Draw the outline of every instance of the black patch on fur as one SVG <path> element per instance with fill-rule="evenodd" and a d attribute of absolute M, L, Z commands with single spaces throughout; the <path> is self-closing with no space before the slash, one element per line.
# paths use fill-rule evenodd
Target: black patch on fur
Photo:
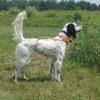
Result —
<path fill-rule="evenodd" d="M 73 36 L 71 37 L 76 38 L 76 32 L 74 24 L 72 24 L 72 23 L 67 26 L 67 31 L 70 37 Z"/>

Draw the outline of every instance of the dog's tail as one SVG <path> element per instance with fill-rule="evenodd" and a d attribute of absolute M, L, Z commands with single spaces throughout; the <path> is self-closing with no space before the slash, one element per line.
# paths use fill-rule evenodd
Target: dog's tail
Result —
<path fill-rule="evenodd" d="M 14 40 L 17 40 L 15 41 L 20 42 L 24 40 L 23 33 L 23 20 L 27 17 L 27 13 L 25 11 L 21 11 L 17 16 L 12 24 L 13 25 L 14 33 L 13 32 Z"/>

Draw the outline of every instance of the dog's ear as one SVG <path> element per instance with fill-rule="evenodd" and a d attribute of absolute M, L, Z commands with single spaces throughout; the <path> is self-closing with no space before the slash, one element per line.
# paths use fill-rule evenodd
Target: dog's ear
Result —
<path fill-rule="evenodd" d="M 70 35 L 71 36 L 74 38 L 76 38 L 76 32 L 74 24 L 70 23 L 72 24 L 68 24 L 67 29 L 67 31 Z"/>

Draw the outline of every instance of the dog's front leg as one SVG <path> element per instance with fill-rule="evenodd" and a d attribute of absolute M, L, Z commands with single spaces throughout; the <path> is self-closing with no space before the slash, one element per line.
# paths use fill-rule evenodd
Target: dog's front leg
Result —
<path fill-rule="evenodd" d="M 61 71 L 62 61 L 58 60 L 56 60 L 54 65 L 55 69 L 55 80 L 56 80 L 60 82 L 61 81 L 60 78 Z"/>
<path fill-rule="evenodd" d="M 56 60 L 54 56 L 51 60 L 51 62 L 49 66 L 49 77 L 52 78 L 54 70 L 54 64 Z"/>

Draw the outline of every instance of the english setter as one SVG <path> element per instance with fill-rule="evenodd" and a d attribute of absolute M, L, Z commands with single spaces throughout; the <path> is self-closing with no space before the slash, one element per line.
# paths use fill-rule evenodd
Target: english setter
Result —
<path fill-rule="evenodd" d="M 65 52 L 66 44 L 67 46 L 70 40 L 70 38 L 76 38 L 77 36 L 77 34 L 76 33 L 80 31 L 82 29 L 80 25 L 79 26 L 75 23 L 70 23 L 66 24 L 62 30 L 58 35 L 58 36 L 55 37 L 50 39 L 44 39 L 30 38 L 32 39 L 24 38 L 23 35 L 23 29 L 22 31 L 23 25 L 23 20 L 27 18 L 27 13 L 24 11 L 23 11 L 19 13 L 13 23 L 14 33 L 14 35 L 13 33 L 15 39 L 17 40 L 18 44 L 16 48 L 16 66 L 15 77 L 15 81 L 16 83 L 19 76 L 20 75 L 22 75 L 24 79 L 25 78 L 26 78 L 24 73 L 23 72 L 24 67 L 28 62 L 31 56 L 32 55 L 36 52 L 38 52 L 38 53 L 50 56 L 52 59 L 51 64 L 49 70 L 49 75 L 51 76 L 54 69 L 54 78 L 55 80 L 60 81 L 61 69 L 63 60 L 65 55 Z"/>

